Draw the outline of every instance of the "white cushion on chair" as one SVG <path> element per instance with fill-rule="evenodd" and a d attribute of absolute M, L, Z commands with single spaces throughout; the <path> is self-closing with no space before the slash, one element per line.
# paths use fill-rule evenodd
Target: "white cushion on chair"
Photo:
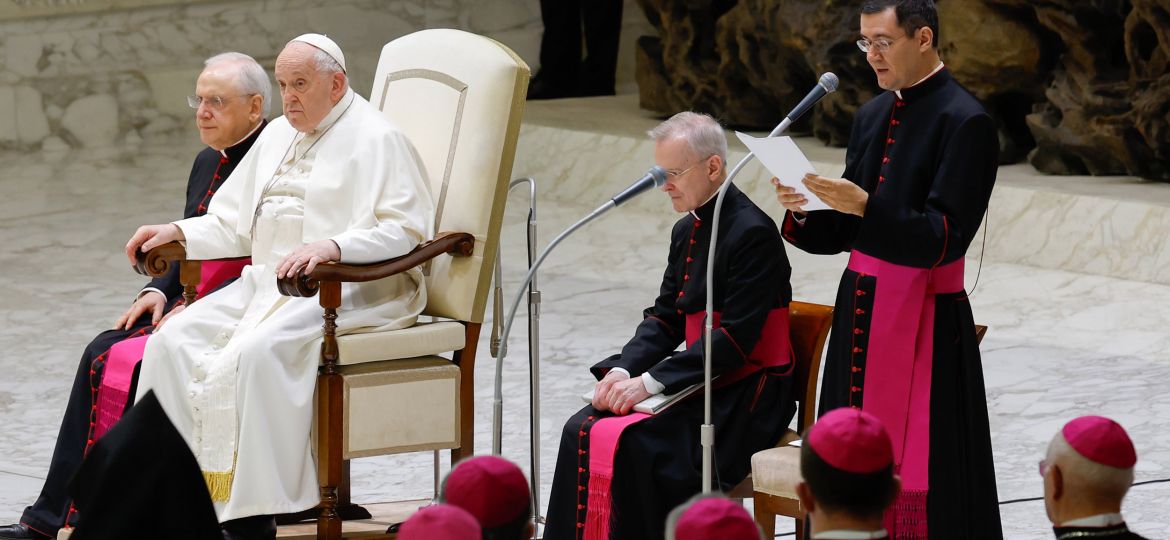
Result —
<path fill-rule="evenodd" d="M 458 447 L 460 443 L 459 368 L 445 358 L 428 356 L 376 364 L 364 364 L 342 368 L 344 400 L 347 405 L 344 412 L 343 457 L 347 459 L 404 452 Z"/>
<path fill-rule="evenodd" d="M 753 455 L 751 459 L 754 491 L 794 499 L 796 498 L 796 484 L 801 480 L 800 469 L 800 447 L 783 446 L 760 451 Z"/>
<path fill-rule="evenodd" d="M 419 323 L 414 326 L 398 330 L 379 332 L 348 334 L 338 338 L 340 365 L 348 365 L 442 354 L 461 349 L 465 346 L 465 327 L 457 322 L 442 321 L 427 323 Z"/>

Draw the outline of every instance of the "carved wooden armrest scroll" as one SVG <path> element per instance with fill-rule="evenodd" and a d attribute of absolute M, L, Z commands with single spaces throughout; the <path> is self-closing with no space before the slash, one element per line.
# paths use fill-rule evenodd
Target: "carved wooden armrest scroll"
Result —
<path fill-rule="evenodd" d="M 137 273 L 151 277 L 161 277 L 169 271 L 173 263 L 186 261 L 185 247 L 177 242 L 171 242 L 156 247 L 145 253 L 139 250 L 136 255 L 135 269 Z"/>
<path fill-rule="evenodd" d="M 197 287 L 201 279 L 201 261 L 187 259 L 184 246 L 178 242 L 172 242 L 155 247 L 144 254 L 140 249 L 136 255 L 135 271 L 140 274 L 155 278 L 165 276 L 175 263 L 180 265 L 179 275 L 183 290 L 184 303 L 189 304 L 194 303 L 197 293 Z"/>
<path fill-rule="evenodd" d="M 278 279 L 278 287 L 282 295 L 300 297 L 311 297 L 317 294 L 322 282 L 366 282 L 393 276 L 418 266 L 440 255 L 449 253 L 453 256 L 471 256 L 474 246 L 474 236 L 468 233 L 458 232 L 446 232 L 438 235 L 435 239 L 421 244 L 408 254 L 381 262 L 361 265 L 352 265 L 337 263 L 327 263 L 319 265 L 310 274 Z"/>

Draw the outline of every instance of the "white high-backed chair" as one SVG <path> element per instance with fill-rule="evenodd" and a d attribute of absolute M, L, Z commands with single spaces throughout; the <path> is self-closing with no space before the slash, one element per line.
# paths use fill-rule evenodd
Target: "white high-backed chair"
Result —
<path fill-rule="evenodd" d="M 348 461 L 353 458 L 425 450 L 451 449 L 453 462 L 473 453 L 474 367 L 476 347 L 487 301 L 530 72 L 528 66 L 506 46 L 488 38 L 456 30 L 436 29 L 416 32 L 388 43 L 381 52 L 370 101 L 409 136 L 424 165 L 436 205 L 436 237 L 404 257 L 368 265 L 322 264 L 310 274 L 280 281 L 281 293 L 293 296 L 319 296 L 323 310 L 324 332 L 317 389 L 316 434 L 321 505 L 316 537 L 333 540 L 342 537 L 337 507 L 348 503 Z M 336 336 L 335 325 L 342 283 L 378 280 L 421 265 L 426 276 L 427 304 L 423 314 L 434 319 L 402 330 Z M 199 282 L 198 261 L 185 261 L 181 246 L 170 244 L 148 253 L 140 267 L 159 274 L 167 268 L 162 260 L 181 260 L 183 284 Z"/>
<path fill-rule="evenodd" d="M 410 137 L 426 169 L 436 207 L 435 231 L 441 231 L 435 240 L 397 261 L 346 270 L 347 275 L 336 275 L 342 265 L 325 265 L 298 284 L 320 289 L 325 325 L 317 410 L 318 470 L 322 499 L 317 538 L 340 539 L 341 523 L 335 512 L 339 487 L 347 481 L 345 462 L 352 458 L 423 450 L 452 449 L 452 461 L 473 454 L 474 370 L 475 353 L 489 291 L 529 77 L 528 66 L 508 48 L 488 38 L 460 31 L 439 29 L 420 31 L 392 41 L 382 49 L 370 100 Z M 331 318 L 336 315 L 341 282 L 379 279 L 421 265 L 425 273 L 428 303 L 423 313 L 436 319 L 403 330 L 332 337 Z M 451 360 L 439 355 L 451 352 Z"/>

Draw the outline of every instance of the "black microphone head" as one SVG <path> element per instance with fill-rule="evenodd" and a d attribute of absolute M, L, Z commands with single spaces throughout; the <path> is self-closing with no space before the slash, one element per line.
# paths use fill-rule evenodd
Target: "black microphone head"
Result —
<path fill-rule="evenodd" d="M 666 183 L 667 177 L 667 171 L 662 168 L 662 167 L 655 165 L 647 172 L 647 175 L 653 178 L 655 188 L 660 188 Z"/>
<path fill-rule="evenodd" d="M 827 93 L 832 93 L 838 89 L 839 81 L 838 77 L 833 72 L 826 72 L 819 78 L 818 85 L 825 89 Z"/>

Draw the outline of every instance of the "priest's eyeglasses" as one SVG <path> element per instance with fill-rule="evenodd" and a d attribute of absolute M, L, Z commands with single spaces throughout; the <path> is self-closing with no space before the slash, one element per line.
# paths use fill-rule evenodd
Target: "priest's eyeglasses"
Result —
<path fill-rule="evenodd" d="M 671 180 L 677 179 L 681 177 L 697 167 L 707 162 L 713 154 L 701 160 L 692 166 L 682 170 L 667 170 L 666 173 Z"/>
<path fill-rule="evenodd" d="M 205 103 L 211 110 L 222 110 L 229 100 L 240 97 L 247 97 L 255 94 L 243 94 L 241 95 L 225 97 L 221 96 L 214 96 L 206 98 L 197 95 L 191 96 L 187 96 L 187 104 L 193 109 L 198 109 L 200 105 Z"/>
<path fill-rule="evenodd" d="M 887 52 L 896 41 L 909 37 L 905 35 L 896 39 L 880 38 L 872 41 L 866 38 L 857 39 L 856 43 L 857 47 L 864 53 L 875 52 L 883 54 Z"/>
<path fill-rule="evenodd" d="M 682 170 L 670 170 L 666 171 L 667 175 L 672 179 L 676 179 L 684 175 L 699 166 L 703 162 L 701 162 Z"/>

